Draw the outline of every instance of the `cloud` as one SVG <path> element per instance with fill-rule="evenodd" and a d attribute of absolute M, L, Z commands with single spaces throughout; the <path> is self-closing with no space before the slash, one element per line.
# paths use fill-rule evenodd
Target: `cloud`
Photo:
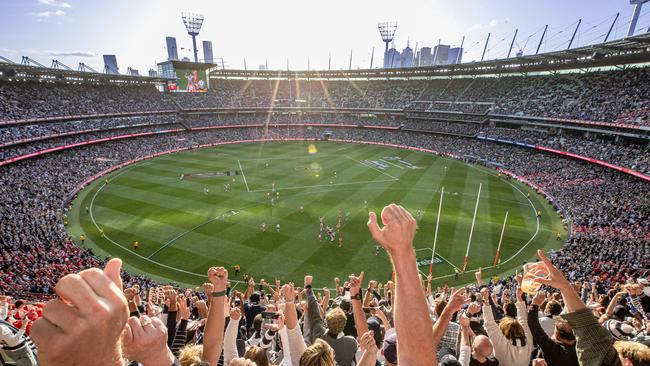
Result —
<path fill-rule="evenodd" d="M 38 3 L 51 6 L 63 8 L 70 8 L 72 7 L 71 4 L 63 1 L 51 0 L 38 0 Z"/>
<path fill-rule="evenodd" d="M 62 16 L 66 14 L 63 10 L 57 10 L 55 11 L 46 11 L 34 13 L 30 13 L 34 16 L 38 18 L 47 18 L 55 16 Z"/>
<path fill-rule="evenodd" d="M 6 54 L 10 53 L 13 54 L 17 53 L 17 50 L 13 49 L 0 47 L 0 52 L 3 53 L 8 53 Z"/>
<path fill-rule="evenodd" d="M 494 26 L 498 25 L 498 20 L 496 19 L 492 19 L 489 23 L 489 27 L 496 27 Z"/>
<path fill-rule="evenodd" d="M 474 24 L 466 30 L 469 31 L 473 31 L 481 29 L 483 27 L 482 24 L 478 23 L 476 23 Z"/>
<path fill-rule="evenodd" d="M 53 56 L 64 57 L 71 57 L 92 58 L 97 56 L 97 55 L 91 52 L 83 51 L 47 51 L 46 53 L 49 55 Z"/>

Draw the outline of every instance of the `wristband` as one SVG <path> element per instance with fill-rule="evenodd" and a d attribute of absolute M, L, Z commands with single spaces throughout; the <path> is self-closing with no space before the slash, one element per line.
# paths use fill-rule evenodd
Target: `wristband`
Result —
<path fill-rule="evenodd" d="M 222 290 L 224 291 L 218 291 L 220 292 L 213 291 L 211 294 L 213 298 L 225 296 L 226 294 L 226 290 Z"/>
<path fill-rule="evenodd" d="M 354 300 L 360 300 L 361 302 L 362 298 L 361 291 L 359 291 L 356 295 L 351 298 Z"/>

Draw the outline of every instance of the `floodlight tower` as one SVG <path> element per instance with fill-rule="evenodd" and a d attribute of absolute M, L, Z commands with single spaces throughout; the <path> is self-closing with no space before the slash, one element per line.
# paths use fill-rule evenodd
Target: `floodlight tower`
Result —
<path fill-rule="evenodd" d="M 204 20 L 204 16 L 199 14 L 187 13 L 182 13 L 182 18 L 188 34 L 192 36 L 194 57 L 194 62 L 198 64 L 198 53 L 196 43 L 196 37 L 199 33 L 202 26 Z"/>
<path fill-rule="evenodd" d="M 641 13 L 642 5 L 650 0 L 630 0 L 630 5 L 635 5 L 633 16 L 630 23 L 627 36 L 629 37 L 633 36 L 636 29 L 636 25 L 639 17 Z"/>
<path fill-rule="evenodd" d="M 378 24 L 378 28 L 383 42 L 385 43 L 384 64 L 384 68 L 388 67 L 387 66 L 387 57 L 389 45 L 393 40 L 396 32 L 397 26 L 397 22 L 383 22 Z"/>

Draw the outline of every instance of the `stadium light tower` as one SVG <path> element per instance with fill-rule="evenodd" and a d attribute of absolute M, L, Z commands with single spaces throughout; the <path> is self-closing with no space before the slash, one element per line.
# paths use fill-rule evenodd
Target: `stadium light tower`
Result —
<path fill-rule="evenodd" d="M 383 22 L 378 24 L 378 29 L 380 33 L 382 40 L 385 44 L 384 63 L 384 67 L 386 67 L 386 59 L 389 47 L 389 45 L 393 40 L 396 32 L 397 26 L 397 22 Z"/>
<path fill-rule="evenodd" d="M 199 33 L 202 26 L 204 20 L 204 16 L 199 14 L 187 13 L 182 13 L 182 18 L 188 34 L 192 36 L 194 57 L 194 62 L 198 64 L 198 53 L 196 43 L 196 37 Z"/>
<path fill-rule="evenodd" d="M 639 17 L 641 13 L 642 5 L 650 0 L 630 0 L 630 5 L 635 5 L 633 16 L 630 23 L 627 36 L 629 37 L 633 36 L 635 31 L 636 31 L 636 25 Z"/>

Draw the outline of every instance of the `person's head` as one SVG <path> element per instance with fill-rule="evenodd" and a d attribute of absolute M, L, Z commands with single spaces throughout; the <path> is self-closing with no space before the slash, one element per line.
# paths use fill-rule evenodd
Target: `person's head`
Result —
<path fill-rule="evenodd" d="M 178 356 L 178 359 L 181 366 L 193 366 L 201 362 L 203 347 L 202 345 L 195 345 L 191 346 L 186 346 L 181 349 Z"/>
<path fill-rule="evenodd" d="M 486 358 L 492 355 L 493 351 L 493 347 L 492 343 L 488 337 L 484 335 L 478 335 L 474 340 L 472 344 L 472 350 L 476 355 L 481 357 Z"/>
<path fill-rule="evenodd" d="M 244 355 L 244 358 L 249 360 L 254 361 L 257 366 L 269 366 L 268 358 L 264 349 L 258 346 L 253 346 L 247 350 Z"/>
<path fill-rule="evenodd" d="M 513 345 L 521 346 L 525 346 L 525 338 L 526 340 L 524 329 L 519 322 L 515 319 L 511 317 L 505 317 L 499 322 L 499 327 L 506 338 L 511 341 Z"/>
<path fill-rule="evenodd" d="M 260 334 L 261 332 L 261 328 L 263 320 L 261 314 L 258 314 L 254 317 L 253 322 L 253 329 L 256 334 Z"/>
<path fill-rule="evenodd" d="M 261 299 L 261 293 L 257 291 L 256 291 L 252 293 L 249 298 L 250 303 L 254 305 L 258 305 Z"/>
<path fill-rule="evenodd" d="M 439 300 L 435 305 L 435 309 L 434 307 L 435 314 L 439 317 L 442 313 L 447 304 L 447 302 L 443 300 Z"/>
<path fill-rule="evenodd" d="M 503 309 L 506 316 L 512 318 L 516 318 L 517 314 L 517 312 L 516 305 L 512 302 L 507 301 L 503 305 Z"/>
<path fill-rule="evenodd" d="M 562 312 L 562 306 L 559 302 L 552 300 L 547 303 L 545 310 L 545 314 L 554 317 L 560 315 Z"/>
<path fill-rule="evenodd" d="M 383 345 L 381 351 L 387 365 L 392 366 L 397 365 L 397 338 L 394 329 L 392 329 L 387 332 L 383 341 Z"/>
<path fill-rule="evenodd" d="M 637 342 L 627 341 L 618 341 L 613 344 L 618 353 L 620 361 L 623 366 L 637 366 L 648 365 L 650 362 L 650 348 L 647 346 Z"/>
<path fill-rule="evenodd" d="M 576 339 L 571 326 L 567 321 L 561 318 L 556 318 L 555 322 L 554 335 L 555 339 L 563 343 L 573 344 Z"/>
<path fill-rule="evenodd" d="M 305 350 L 301 356 L 299 363 L 299 366 L 334 366 L 335 362 L 333 349 L 327 343 L 321 339 L 317 339 L 314 343 Z"/>
<path fill-rule="evenodd" d="M 326 320 L 327 326 L 330 332 L 334 334 L 338 334 L 342 332 L 345 327 L 347 321 L 347 317 L 345 313 L 342 309 L 338 308 L 334 308 L 328 312 L 326 316 Z"/>

